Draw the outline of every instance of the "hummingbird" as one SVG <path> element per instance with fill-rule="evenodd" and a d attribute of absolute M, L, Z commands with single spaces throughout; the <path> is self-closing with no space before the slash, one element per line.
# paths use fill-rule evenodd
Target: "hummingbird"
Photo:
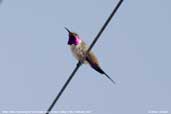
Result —
<path fill-rule="evenodd" d="M 114 85 L 115 83 L 115 81 L 104 72 L 101 67 L 100 68 L 99 62 L 97 58 L 93 52 L 91 51 L 90 50 L 87 54 L 87 50 L 89 49 L 89 46 L 81 39 L 77 33 L 73 32 L 72 32 L 67 28 L 65 26 L 65 28 L 68 32 L 68 36 L 69 36 L 68 40 L 68 44 L 70 47 L 72 53 L 75 58 L 83 64 L 89 64 L 93 69 L 107 77 Z"/>

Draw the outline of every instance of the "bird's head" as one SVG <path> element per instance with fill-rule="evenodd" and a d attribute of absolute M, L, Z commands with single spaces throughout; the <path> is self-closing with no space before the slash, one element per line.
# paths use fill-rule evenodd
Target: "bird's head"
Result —
<path fill-rule="evenodd" d="M 72 32 L 67 28 L 65 26 L 65 28 L 68 32 L 69 39 L 68 40 L 68 45 L 73 45 L 71 44 L 77 45 L 81 43 L 81 39 L 79 37 L 77 33 L 73 32 Z"/>

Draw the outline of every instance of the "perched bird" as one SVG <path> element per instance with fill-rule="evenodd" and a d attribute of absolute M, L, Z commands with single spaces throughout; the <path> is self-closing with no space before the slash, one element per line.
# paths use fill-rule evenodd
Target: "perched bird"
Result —
<path fill-rule="evenodd" d="M 87 51 L 89 47 L 83 40 L 81 40 L 78 34 L 74 32 L 71 32 L 69 29 L 65 28 L 68 32 L 69 34 L 68 45 L 70 45 L 71 51 L 75 58 L 82 63 L 87 64 L 87 63 L 95 70 L 100 73 L 105 75 L 108 79 L 110 79 L 111 82 L 115 84 L 114 80 L 111 80 L 113 79 L 109 77 L 102 69 L 99 64 L 98 60 L 92 51 L 88 51 L 90 52 L 88 54 Z M 87 56 L 86 54 L 87 52 Z"/>

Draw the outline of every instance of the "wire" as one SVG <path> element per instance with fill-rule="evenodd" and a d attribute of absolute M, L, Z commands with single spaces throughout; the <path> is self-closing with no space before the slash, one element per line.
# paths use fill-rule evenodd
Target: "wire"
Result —
<path fill-rule="evenodd" d="M 123 0 L 120 0 L 117 5 L 112 12 L 102 27 L 93 41 L 88 50 L 87 53 L 90 51 L 95 44 L 96 42 L 100 37 L 100 36 L 105 29 L 106 27 L 109 23 L 112 18 L 120 6 L 122 4 Z"/>
<path fill-rule="evenodd" d="M 77 64 L 76 68 L 75 68 L 66 82 L 56 97 L 46 112 L 46 114 L 50 114 L 49 113 L 52 109 L 57 101 L 58 100 L 65 89 L 75 74 L 76 72 L 82 64 L 81 64 L 80 60 Z"/>
<path fill-rule="evenodd" d="M 69 83 L 74 76 L 77 71 L 82 64 L 79 60 L 75 68 L 69 77 L 68 80 L 67 80 L 62 88 L 55 98 L 50 106 L 46 112 L 46 114 L 49 114 L 52 109 L 62 94 L 63 92 L 66 88 Z M 117 5 L 112 12 L 102 27 L 95 38 L 94 39 L 89 48 L 87 51 L 87 53 L 91 50 L 99 38 L 102 33 L 105 29 L 106 27 L 109 23 L 112 18 L 122 3 L 123 1 L 124 0 L 120 0 Z"/>

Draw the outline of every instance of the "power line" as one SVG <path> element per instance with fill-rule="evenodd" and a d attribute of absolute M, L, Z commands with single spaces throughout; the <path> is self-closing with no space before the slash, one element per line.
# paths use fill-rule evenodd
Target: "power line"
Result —
<path fill-rule="evenodd" d="M 79 60 L 75 68 L 69 77 L 68 80 L 67 80 L 62 88 L 55 98 L 50 106 L 47 111 L 46 114 L 50 114 L 49 113 L 52 109 L 62 94 L 63 92 L 66 88 L 69 83 L 74 76 L 77 71 L 82 64 Z M 123 0 L 120 0 L 110 15 L 100 30 L 97 35 L 94 39 L 89 48 L 87 51 L 87 53 L 91 50 L 99 38 L 102 33 L 105 29 L 106 27 L 109 23 L 112 18 L 120 6 L 122 4 Z"/>
<path fill-rule="evenodd" d="M 90 51 L 95 44 L 96 42 L 100 37 L 100 36 L 105 29 L 106 27 L 109 23 L 112 18 L 120 6 L 122 4 L 123 0 L 120 0 L 110 15 L 102 27 L 93 41 L 88 50 L 87 53 Z"/>
<path fill-rule="evenodd" d="M 50 114 L 49 113 L 52 109 L 57 101 L 60 97 L 63 92 L 73 77 L 81 65 L 82 65 L 80 61 L 77 63 L 77 64 L 76 68 L 75 68 L 68 79 L 65 83 L 64 85 L 54 100 L 48 109 L 46 113 L 46 114 Z"/>

